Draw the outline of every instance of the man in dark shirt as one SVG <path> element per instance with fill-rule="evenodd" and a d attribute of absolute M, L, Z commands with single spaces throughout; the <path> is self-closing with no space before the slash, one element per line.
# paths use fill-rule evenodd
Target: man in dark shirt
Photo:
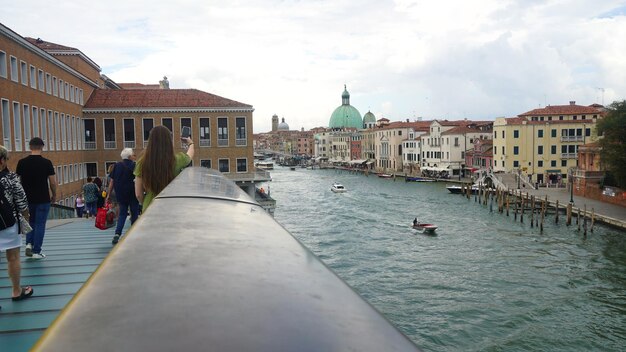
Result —
<path fill-rule="evenodd" d="M 134 181 L 135 177 L 133 172 L 135 167 L 135 155 L 132 148 L 124 148 L 121 153 L 122 161 L 116 163 L 110 175 L 110 180 L 107 191 L 107 199 L 112 192 L 112 188 L 115 192 L 116 198 L 119 205 L 119 215 L 116 229 L 112 244 L 117 244 L 121 236 L 128 212 L 130 210 L 132 224 L 137 220 L 139 213 L 139 204 L 135 194 Z"/>
<path fill-rule="evenodd" d="M 57 185 L 54 168 L 50 160 L 46 159 L 41 155 L 44 144 L 43 139 L 36 137 L 30 140 L 29 145 L 31 151 L 31 155 L 19 160 L 17 165 L 16 172 L 21 178 L 21 182 L 26 193 L 30 214 L 30 218 L 29 222 L 33 230 L 26 235 L 26 248 L 25 255 L 37 259 L 42 259 L 46 257 L 41 251 L 42 246 L 45 233 L 46 222 L 51 204 L 55 202 Z"/>

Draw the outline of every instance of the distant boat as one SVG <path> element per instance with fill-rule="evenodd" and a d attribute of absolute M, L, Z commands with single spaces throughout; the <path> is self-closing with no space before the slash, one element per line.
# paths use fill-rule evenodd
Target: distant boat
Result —
<path fill-rule="evenodd" d="M 407 176 L 405 179 L 406 182 L 435 182 L 435 180 L 427 178 L 421 177 L 415 177 Z"/>
<path fill-rule="evenodd" d="M 393 175 L 384 173 L 380 173 L 379 172 L 378 177 L 385 178 L 389 178 L 393 177 Z"/>
<path fill-rule="evenodd" d="M 291 171 L 295 171 L 296 169 L 296 167 L 295 166 L 291 166 L 290 169 Z"/>
<path fill-rule="evenodd" d="M 331 187 L 331 191 L 332 191 L 335 193 L 343 193 L 347 192 L 347 190 L 342 184 L 338 183 L 334 183 Z"/>
<path fill-rule="evenodd" d="M 258 161 L 255 165 L 257 168 L 267 170 L 273 170 L 274 166 L 273 162 L 269 161 Z"/>
<path fill-rule="evenodd" d="M 424 223 L 417 222 L 417 223 L 412 225 L 412 228 L 423 232 L 424 233 L 434 233 L 438 226 L 437 226 L 433 224 Z"/>
<path fill-rule="evenodd" d="M 463 192 L 467 192 L 467 190 L 462 188 L 461 186 L 456 185 L 452 185 L 450 186 L 446 186 L 446 190 L 447 188 L 449 192 L 453 194 L 460 194 Z M 471 189 L 471 193 L 473 194 L 477 194 L 479 191 L 479 187 L 476 185 L 472 185 Z"/>

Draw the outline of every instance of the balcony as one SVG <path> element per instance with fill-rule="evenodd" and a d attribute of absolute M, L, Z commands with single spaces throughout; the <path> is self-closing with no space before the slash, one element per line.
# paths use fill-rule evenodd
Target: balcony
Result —
<path fill-rule="evenodd" d="M 211 145 L 211 140 L 209 139 L 200 139 L 199 142 L 199 146 L 202 147 L 210 147 Z"/>
<path fill-rule="evenodd" d="M 564 142 L 582 142 L 584 138 L 583 136 L 561 136 L 561 141 Z"/>
<path fill-rule="evenodd" d="M 85 141 L 84 144 L 84 149 L 87 150 L 95 150 L 96 148 L 96 142 L 94 141 Z"/>
<path fill-rule="evenodd" d="M 124 148 L 135 148 L 136 143 L 134 142 L 136 141 L 124 141 Z"/>
<path fill-rule="evenodd" d="M 561 156 L 562 159 L 576 159 L 577 157 L 577 153 L 562 153 Z"/>
<path fill-rule="evenodd" d="M 236 139 L 236 146 L 247 146 L 247 139 Z"/>
<path fill-rule="evenodd" d="M 105 141 L 104 144 L 104 149 L 115 149 L 117 148 L 116 143 L 116 141 Z"/>
<path fill-rule="evenodd" d="M 218 146 L 222 147 L 224 146 L 228 146 L 228 139 L 218 139 Z"/>

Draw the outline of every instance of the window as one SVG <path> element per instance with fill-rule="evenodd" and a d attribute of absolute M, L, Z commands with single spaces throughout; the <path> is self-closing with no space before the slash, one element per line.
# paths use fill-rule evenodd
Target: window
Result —
<path fill-rule="evenodd" d="M 53 94 L 54 96 L 58 96 L 58 88 L 57 77 L 53 76 L 52 78 L 52 82 Z"/>
<path fill-rule="evenodd" d="M 202 147 L 209 147 L 211 143 L 209 142 L 211 141 L 210 136 L 210 119 L 208 118 L 199 118 L 199 145 Z"/>
<path fill-rule="evenodd" d="M 135 148 L 135 133 L 134 118 L 125 118 L 124 120 L 123 118 L 124 148 Z"/>
<path fill-rule="evenodd" d="M 11 80 L 18 82 L 18 65 L 17 60 L 14 56 L 10 56 L 10 60 L 11 76 Z"/>
<path fill-rule="evenodd" d="M 200 160 L 200 166 L 202 167 L 211 168 L 211 160 L 207 159 L 202 159 L 204 160 Z"/>
<path fill-rule="evenodd" d="M 185 127 L 185 126 L 190 128 L 190 132 L 191 130 L 191 118 L 181 118 L 181 137 L 182 135 L 182 128 Z M 181 139 L 181 147 L 182 147 L 184 143 Z M 193 135 L 192 131 L 190 135 L 193 140 Z"/>
<path fill-rule="evenodd" d="M 36 89 L 37 88 L 36 69 L 34 66 L 30 65 L 30 87 L 34 89 Z"/>
<path fill-rule="evenodd" d="M 60 148 L 61 142 L 61 124 L 59 118 L 59 114 L 58 112 L 54 112 L 54 118 L 55 138 L 55 146 L 57 151 L 62 149 Z"/>
<path fill-rule="evenodd" d="M 518 166 L 519 168 L 519 161 L 515 160 L 514 162 L 513 160 L 513 167 L 517 168 Z"/>
<path fill-rule="evenodd" d="M 237 164 L 237 172 L 244 173 L 248 172 L 247 171 L 247 159 L 245 158 L 239 158 L 236 160 Z"/>
<path fill-rule="evenodd" d="M 0 51 L 0 77 L 6 78 L 7 76 L 7 69 L 6 54 L 4 51 Z"/>
<path fill-rule="evenodd" d="M 147 146 L 147 140 L 148 142 L 150 132 L 154 126 L 154 119 L 152 118 L 143 118 L 142 121 L 143 136 L 144 148 Z"/>
<path fill-rule="evenodd" d="M 49 151 L 50 150 L 55 150 L 54 145 L 54 127 L 53 112 L 50 110 L 48 110 L 48 125 L 47 123 L 49 130 L 49 143 L 47 143 Z"/>
<path fill-rule="evenodd" d="M 567 167 L 567 159 L 562 159 L 561 162 L 561 166 L 563 167 Z"/>
<path fill-rule="evenodd" d="M 115 123 L 115 119 L 104 119 L 103 124 L 104 122 L 104 144 L 105 144 L 104 148 L 107 149 L 116 149 Z"/>
<path fill-rule="evenodd" d="M 166 127 L 171 131 L 173 131 L 173 123 L 172 118 L 162 118 L 162 125 Z"/>
<path fill-rule="evenodd" d="M 95 177 L 98 175 L 97 170 L 97 163 L 85 163 L 86 171 L 86 176 L 89 177 Z"/>
<path fill-rule="evenodd" d="M 544 133 L 542 132 L 545 132 L 541 129 L 537 131 L 538 133 L 538 138 L 543 138 Z"/>
<path fill-rule="evenodd" d="M 21 75 L 21 81 L 23 85 L 27 86 L 28 84 L 28 66 L 26 62 L 22 61 L 20 61 Z"/>
<path fill-rule="evenodd" d="M 551 154 L 556 154 L 557 152 L 557 147 L 556 145 L 552 145 L 551 148 Z"/>
<path fill-rule="evenodd" d="M 83 91 L 82 89 L 79 89 L 79 104 L 82 105 L 84 104 L 84 100 Z"/>
<path fill-rule="evenodd" d="M 67 126 L 66 121 L 66 117 L 64 113 L 61 113 L 60 117 L 61 129 L 61 134 L 62 150 L 67 150 L 67 137 L 66 128 Z"/>
<path fill-rule="evenodd" d="M 502 153 L 504 156 L 505 154 L 505 146 L 503 146 L 501 147 Z"/>
<path fill-rule="evenodd" d="M 543 146 L 538 146 L 538 154 L 541 155 L 543 154 Z"/>
<path fill-rule="evenodd" d="M 64 88 L 65 92 L 64 94 L 65 96 L 65 100 L 69 100 L 69 83 L 67 82 L 65 82 L 65 90 Z"/>
<path fill-rule="evenodd" d="M 519 130 L 514 130 L 513 133 L 513 137 L 515 138 L 519 138 Z"/>
<path fill-rule="evenodd" d="M 46 78 L 45 83 L 46 81 L 46 93 L 48 94 L 52 94 L 52 84 L 51 75 L 48 73 L 46 73 L 45 78 Z"/>
<path fill-rule="evenodd" d="M 246 126 L 246 122 L 245 117 L 237 117 L 236 120 L 236 146 L 245 146 L 247 145 Z"/>
<path fill-rule="evenodd" d="M 3 134 L 3 144 L 8 151 L 12 150 L 11 146 L 10 121 L 10 114 L 9 101 L 4 99 L 0 100 L 0 113 L 2 118 Z"/>
<path fill-rule="evenodd" d="M 538 162 L 538 167 L 543 167 L 543 162 L 544 161 L 540 160 Z"/>
<path fill-rule="evenodd" d="M 586 128 L 585 131 L 585 136 L 589 137 L 590 135 L 591 137 L 591 130 L 590 128 Z"/>
<path fill-rule="evenodd" d="M 26 150 L 30 150 L 30 148 L 28 144 L 31 138 L 31 127 L 30 110 L 29 106 L 25 104 L 23 104 L 23 110 L 24 132 L 24 136 L 25 146 Z"/>
<path fill-rule="evenodd" d="M 519 153 L 519 148 L 518 146 L 514 146 L 513 149 L 513 153 L 514 155 L 518 155 Z"/>
<path fill-rule="evenodd" d="M 221 118 L 218 118 L 218 146 L 228 146 L 228 122 L 227 118 L 223 117 L 219 117 Z"/>
<path fill-rule="evenodd" d="M 229 173 L 229 159 L 219 159 L 218 162 L 219 167 L 219 171 L 223 173 Z"/>
<path fill-rule="evenodd" d="M 551 160 L 551 167 L 556 167 L 557 165 L 557 161 L 555 160 Z"/>
<path fill-rule="evenodd" d="M 40 137 L 39 124 L 39 111 L 37 107 L 32 107 L 32 112 L 33 132 L 33 136 L 38 137 Z"/>
<path fill-rule="evenodd" d="M 69 97 L 70 102 L 74 102 L 74 86 L 70 84 L 69 89 L 69 93 L 70 93 Z"/>
<path fill-rule="evenodd" d="M 43 92 L 45 88 L 44 73 L 44 71 L 40 69 L 38 71 L 38 89 Z"/>
<path fill-rule="evenodd" d="M 63 80 L 59 79 L 59 98 L 64 99 L 65 99 L 64 88 L 64 84 Z"/>
<path fill-rule="evenodd" d="M 14 135 L 15 147 L 15 151 L 22 151 L 21 132 L 20 106 L 19 102 L 14 102 L 13 105 L 13 113 L 14 121 L 13 119 L 14 127 Z"/>
<path fill-rule="evenodd" d="M 96 148 L 96 141 L 95 120 L 93 119 L 86 119 L 83 121 L 84 127 L 84 140 L 85 144 L 84 145 L 86 150 L 95 150 Z"/>

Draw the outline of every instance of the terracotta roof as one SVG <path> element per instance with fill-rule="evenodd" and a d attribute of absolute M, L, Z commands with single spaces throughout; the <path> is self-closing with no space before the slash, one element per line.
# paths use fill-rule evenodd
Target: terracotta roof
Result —
<path fill-rule="evenodd" d="M 378 130 L 396 129 L 401 128 L 412 128 L 419 131 L 428 131 L 431 121 L 416 121 L 410 122 L 397 121 L 384 125 L 375 128 Z"/>
<path fill-rule="evenodd" d="M 469 127 L 465 125 L 461 125 L 461 126 L 454 127 L 449 130 L 442 132 L 441 135 L 461 134 L 470 133 L 480 133 L 491 134 L 491 131 L 484 131 L 477 128 L 475 128 Z"/>
<path fill-rule="evenodd" d="M 91 95 L 84 108 L 89 109 L 125 108 L 129 109 L 134 108 L 244 108 L 249 109 L 253 106 L 194 89 L 134 89 L 128 90 L 96 89 Z"/>
<path fill-rule="evenodd" d="M 39 38 L 35 39 L 36 38 L 24 37 L 27 41 L 43 50 L 48 51 L 79 51 L 78 49 L 61 45 L 59 44 L 44 41 Z"/>
<path fill-rule="evenodd" d="M 562 105 L 548 106 L 544 108 L 535 109 L 519 115 L 517 116 L 539 116 L 562 115 L 591 114 L 599 114 L 603 112 L 598 108 L 571 104 L 569 105 Z"/>
<path fill-rule="evenodd" d="M 132 83 L 118 83 L 119 86 L 123 89 L 160 89 L 160 85 L 158 84 L 152 84 Z"/>

